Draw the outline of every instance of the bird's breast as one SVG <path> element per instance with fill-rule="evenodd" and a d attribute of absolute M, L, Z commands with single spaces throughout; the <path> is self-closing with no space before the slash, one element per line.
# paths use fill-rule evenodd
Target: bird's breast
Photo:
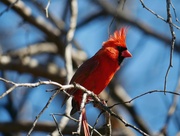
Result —
<path fill-rule="evenodd" d="M 99 64 L 96 69 L 91 75 L 91 78 L 86 79 L 89 80 L 85 86 L 87 86 L 87 90 L 88 89 L 92 90 L 95 94 L 99 94 L 109 83 L 112 79 L 114 75 L 116 72 L 120 67 L 118 63 L 118 60 L 117 62 L 112 59 L 108 57 L 103 56 L 98 59 L 99 60 Z"/>

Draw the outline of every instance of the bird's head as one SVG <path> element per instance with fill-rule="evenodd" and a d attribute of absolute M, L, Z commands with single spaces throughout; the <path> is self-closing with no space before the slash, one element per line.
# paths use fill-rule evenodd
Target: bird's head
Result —
<path fill-rule="evenodd" d="M 126 43 L 126 38 L 127 28 L 125 27 L 121 28 L 120 30 L 116 30 L 113 35 L 110 35 L 109 39 L 105 42 L 103 43 L 103 47 L 112 47 L 118 50 L 119 52 L 119 57 L 125 58 L 128 57 L 132 57 L 132 54 L 127 50 Z"/>

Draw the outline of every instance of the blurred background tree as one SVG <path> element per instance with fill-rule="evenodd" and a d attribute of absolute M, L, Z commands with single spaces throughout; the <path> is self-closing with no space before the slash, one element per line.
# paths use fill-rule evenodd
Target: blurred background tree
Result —
<path fill-rule="evenodd" d="M 179 30 L 180 23 L 178 19 L 180 11 L 179 7 L 180 1 L 176 0 L 157 1 L 127 0 L 29 0 L 0 0 L 0 77 L 4 79 L 18 83 L 31 83 L 48 80 L 55 81 L 61 84 L 67 84 L 69 79 L 80 64 L 90 57 L 102 46 L 102 42 L 107 40 L 108 36 L 123 26 L 128 26 L 127 45 L 134 57 L 130 59 L 126 59 L 121 69 L 113 80 L 100 97 L 107 101 L 108 106 L 117 105 L 113 107 L 113 111 L 120 116 L 130 124 L 138 128 L 149 135 L 167 135 L 171 136 L 180 135 L 179 96 L 179 72 L 180 34 Z M 39 113 L 44 107 L 51 96 L 53 92 L 45 92 L 56 87 L 52 85 L 41 85 L 34 88 L 16 88 L 10 93 L 0 99 L 0 135 L 4 136 L 19 135 L 26 135 L 32 126 L 34 120 Z M 64 94 L 60 93 L 49 105 L 40 117 L 31 135 L 59 135 L 56 130 L 56 124 L 51 114 L 54 113 L 64 113 L 68 111 L 66 107 L 61 107 Z M 89 124 L 93 126 L 97 120 L 95 128 L 103 135 L 105 131 L 105 119 L 103 114 L 98 118 L 100 111 L 91 104 L 87 104 L 87 115 Z M 111 117 L 112 129 L 112 135 L 124 136 L 143 135 L 134 129 L 125 125 L 116 118 Z M 60 126 L 63 135 L 71 135 L 77 128 L 77 123 L 69 119 L 62 115 L 56 115 L 55 117 Z M 13 85 L 0 80 L 0 93 L 1 95 Z M 68 42 L 68 32 L 74 32 L 71 39 Z M 73 1 L 77 2 L 78 5 L 72 6 Z M 164 95 L 164 90 L 165 86 L 168 92 Z M 128 101 L 139 96 L 139 97 L 128 103 Z M 77 23 L 73 29 L 72 26 L 76 21 Z M 78 118 L 78 113 L 73 117 Z M 67 47 L 68 43 L 73 44 Z M 167 73 L 167 78 L 164 77 Z M 169 72 L 166 71 L 170 68 Z"/>

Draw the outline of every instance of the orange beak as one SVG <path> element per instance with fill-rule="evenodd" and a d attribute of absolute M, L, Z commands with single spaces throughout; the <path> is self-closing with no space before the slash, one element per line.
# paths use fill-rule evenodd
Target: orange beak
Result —
<path fill-rule="evenodd" d="M 121 55 L 122 56 L 125 58 L 128 57 L 132 57 L 132 55 L 128 50 L 124 50 Z"/>

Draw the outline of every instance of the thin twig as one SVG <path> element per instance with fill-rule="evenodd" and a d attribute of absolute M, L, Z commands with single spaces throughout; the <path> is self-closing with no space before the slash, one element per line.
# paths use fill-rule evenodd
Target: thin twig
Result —
<path fill-rule="evenodd" d="M 178 95 L 174 95 L 173 98 L 173 100 L 171 104 L 167 113 L 167 117 L 166 118 L 165 123 L 161 130 L 161 133 L 163 133 L 163 135 L 168 135 L 166 134 L 167 132 L 167 127 L 169 124 L 169 122 L 175 112 L 175 111 L 177 107 L 178 101 L 178 97 L 179 99 Z M 178 85 L 175 92 L 178 93 L 180 90 L 180 78 L 178 84 Z"/>
<path fill-rule="evenodd" d="M 59 113 L 55 113 L 52 115 L 64 116 L 76 122 L 78 122 L 80 121 L 72 117 L 68 114 L 64 113 L 64 114 Z"/>
<path fill-rule="evenodd" d="M 57 48 L 58 46 L 58 51 L 60 55 L 64 56 L 64 47 L 62 46 L 62 42 L 59 38 L 59 37 L 61 33 L 61 31 L 53 26 L 49 22 L 42 18 L 36 16 L 35 17 L 33 13 L 32 15 L 32 11 L 31 8 L 24 4 L 24 2 L 19 0 L 19 2 L 15 4 L 12 8 L 17 14 L 21 16 L 23 20 L 25 20 L 29 23 L 37 28 L 44 33 L 47 37 L 47 38 L 52 39 L 52 41 L 58 45 Z M 9 5 L 13 3 L 12 1 L 14 0 L 2 0 L 0 1 L 4 3 L 4 4 Z"/>
<path fill-rule="evenodd" d="M 117 16 L 118 11 L 118 7 L 120 3 L 120 1 L 118 1 L 116 9 L 116 15 L 114 16 L 113 17 L 108 27 L 108 36 L 110 36 L 110 29 Z M 125 0 L 124 3 L 125 5 Z M 124 6 L 123 4 L 123 6 L 122 9 Z"/>
<path fill-rule="evenodd" d="M 111 115 L 112 116 L 113 116 L 120 120 L 126 127 L 130 127 L 142 134 L 144 136 L 149 136 L 149 135 L 140 129 L 135 126 L 128 123 L 121 117 L 116 114 L 113 112 L 108 110 L 108 111 Z"/>
<path fill-rule="evenodd" d="M 107 136 L 111 136 L 112 134 L 111 120 L 111 114 L 109 112 L 105 112 L 106 121 L 106 125 L 105 134 Z M 108 105 L 106 104 L 108 103 L 104 102 L 106 106 Z"/>
<path fill-rule="evenodd" d="M 37 122 L 40 117 L 48 107 L 52 101 L 59 92 L 61 90 L 56 91 L 52 96 L 51 96 L 46 104 L 40 112 L 36 117 L 36 119 L 34 121 L 33 125 L 29 131 L 27 135 L 28 136 L 30 136 L 33 130 L 34 130 L 34 126 L 35 127 Z"/>
<path fill-rule="evenodd" d="M 48 18 L 49 17 L 48 12 L 49 7 L 51 2 L 51 0 L 48 0 L 47 6 L 45 8 L 46 17 Z"/>
<path fill-rule="evenodd" d="M 84 93 L 83 95 L 81 104 L 80 109 L 79 123 L 78 125 L 77 132 L 73 132 L 73 135 L 80 135 L 82 123 L 83 116 L 82 118 L 83 114 L 82 112 L 85 107 L 85 104 L 87 100 L 87 95 L 88 97 L 87 93 Z"/>
<path fill-rule="evenodd" d="M 154 15 L 158 18 L 165 22 L 167 22 L 166 19 L 165 19 L 161 16 L 156 13 L 152 10 L 147 7 L 144 3 L 143 0 L 140 0 L 141 3 L 143 7 L 144 8 Z"/>
<path fill-rule="evenodd" d="M 171 43 L 170 58 L 169 65 L 165 76 L 164 87 L 164 94 L 166 92 L 167 80 L 169 72 L 171 67 L 173 67 L 173 58 L 174 48 L 176 37 L 173 26 L 172 18 L 170 9 L 171 1 L 172 0 L 166 0 L 167 12 L 167 21 L 169 25 L 170 30 L 172 38 Z"/>
<path fill-rule="evenodd" d="M 74 122 L 78 122 L 80 121 L 74 118 L 68 114 L 64 113 L 65 114 L 55 113 L 54 114 L 54 115 L 63 116 L 64 118 L 64 116 L 70 119 L 71 120 L 76 121 Z M 97 135 L 102 136 L 95 128 L 88 124 L 88 125 L 92 130 L 93 131 L 97 134 Z"/>
<path fill-rule="evenodd" d="M 125 6 L 126 0 L 124 0 L 123 3 L 122 10 L 123 10 Z"/>
<path fill-rule="evenodd" d="M 110 109 L 118 105 L 126 103 L 130 103 L 135 100 L 139 98 L 148 94 L 157 93 L 164 93 L 164 90 L 151 90 L 153 91 L 149 91 L 139 95 L 135 97 L 128 101 L 124 102 L 117 103 L 112 105 L 113 106 L 109 106 Z M 167 91 L 165 92 L 171 94 L 175 95 L 180 96 L 180 93 L 175 92 L 171 91 Z"/>
<path fill-rule="evenodd" d="M 77 19 L 78 7 L 77 0 L 71 0 L 71 12 L 70 25 L 69 32 L 68 30 L 66 38 L 67 44 L 65 51 L 65 59 L 66 63 L 67 75 L 67 81 L 69 82 L 71 78 L 73 73 L 72 62 L 71 53 L 72 55 L 71 51 L 72 53 L 72 43 L 71 43 L 74 36 L 74 34 L 76 27 L 77 23 Z"/>
<path fill-rule="evenodd" d="M 51 116 L 52 116 L 54 121 L 56 125 L 56 127 L 60 136 L 64 136 L 63 135 L 60 129 L 57 121 L 54 115 L 55 114 L 51 114 Z"/>
<path fill-rule="evenodd" d="M 67 115 L 70 117 L 70 115 L 69 116 L 72 107 L 71 105 L 71 101 L 72 99 L 71 95 L 69 95 L 64 89 L 63 92 L 67 95 L 68 94 L 70 98 L 67 100 L 66 104 L 65 115 Z M 62 130 L 64 130 L 70 118 L 68 118 L 66 117 L 68 116 L 62 116 L 62 117 L 59 123 L 59 128 Z M 52 135 L 56 135 L 57 131 L 58 132 L 57 128 L 56 130 L 52 132 Z"/>
<path fill-rule="evenodd" d="M 176 21 L 176 22 L 180 23 L 180 22 L 177 16 L 176 10 L 171 0 L 171 6 L 174 12 L 175 17 Z"/>
<path fill-rule="evenodd" d="M 41 85 L 54 85 L 59 87 L 60 88 L 64 87 L 60 84 L 56 82 L 50 81 L 41 81 L 34 83 L 17 83 L 10 81 L 4 79 L 0 77 L 0 80 L 13 85 L 11 88 L 6 91 L 1 95 L 0 94 L 0 99 L 4 97 L 10 93 L 15 89 L 19 87 L 31 87 L 31 88 L 40 86 Z M 65 88 L 67 87 L 65 86 L 64 86 Z M 73 87 L 72 85 L 71 87 Z"/>
<path fill-rule="evenodd" d="M 162 92 L 164 93 L 164 90 L 151 90 L 153 91 L 149 91 L 147 92 L 142 94 L 135 97 L 129 101 L 124 102 L 126 103 L 130 103 L 136 99 L 145 95 L 153 93 L 159 92 L 163 93 Z M 180 97 L 180 94 L 175 92 L 170 91 L 166 91 L 166 93 L 177 95 L 179 95 Z"/>
<path fill-rule="evenodd" d="M 9 84 L 15 85 L 16 83 L 13 82 L 0 77 L 0 81 L 2 81 Z"/>
<path fill-rule="evenodd" d="M 147 7 L 144 3 L 143 0 L 140 0 L 141 3 L 143 7 L 144 8 L 154 15 L 158 18 L 165 22 L 166 23 L 168 23 L 168 21 L 164 18 L 152 10 Z M 180 30 L 180 27 L 173 23 L 172 22 L 172 26 L 173 26 L 178 29 Z"/>
<path fill-rule="evenodd" d="M 93 136 L 93 133 L 95 129 L 95 127 L 97 124 L 101 115 L 103 115 L 101 114 L 105 112 L 100 112 L 100 113 L 97 118 L 93 126 L 92 125 L 91 136 Z"/>
<path fill-rule="evenodd" d="M 0 15 L 1 17 L 4 13 L 9 11 L 19 0 L 16 0 L 15 2 L 9 5 L 6 9 L 1 12 L 0 11 Z"/>

